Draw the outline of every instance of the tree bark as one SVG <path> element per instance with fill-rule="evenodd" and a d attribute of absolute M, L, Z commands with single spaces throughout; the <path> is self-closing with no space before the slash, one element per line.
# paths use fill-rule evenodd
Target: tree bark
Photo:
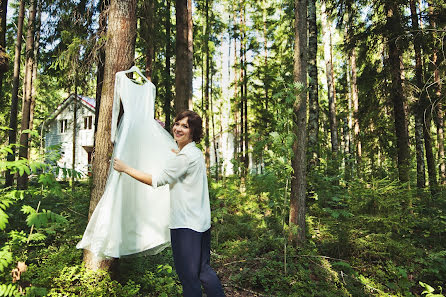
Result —
<path fill-rule="evenodd" d="M 6 0 L 0 0 L 0 95 L 1 99 L 0 100 L 4 100 L 2 83 L 4 74 L 8 71 L 9 67 L 9 58 L 6 52 L 6 34 L 7 26 L 6 28 L 7 11 L 8 1 Z"/>
<path fill-rule="evenodd" d="M 334 87 L 333 75 L 332 56 L 332 41 L 331 33 L 330 24 L 328 24 L 326 9 L 325 5 L 325 1 L 322 1 L 321 8 L 322 12 L 321 16 L 324 45 L 324 56 L 326 68 L 327 87 L 328 87 L 327 93 L 328 97 L 329 107 L 329 119 L 330 123 L 331 143 L 333 155 L 333 159 L 336 159 L 336 155 L 339 149 L 337 128 L 336 109 Z"/>
<path fill-rule="evenodd" d="M 414 36 L 415 64 L 415 82 L 417 89 L 417 97 L 420 102 L 421 112 L 424 112 L 421 119 L 422 121 L 423 133 L 426 157 L 429 177 L 429 186 L 432 194 L 434 195 L 437 190 L 437 182 L 435 160 L 433 152 L 432 140 L 430 134 L 431 122 L 432 118 L 431 105 L 426 96 L 427 95 L 424 90 L 424 82 L 422 66 L 422 52 L 421 54 L 422 37 L 419 31 L 418 20 L 415 1 L 414 0 L 410 0 L 411 19 Z M 417 172 L 418 174 L 418 167 Z M 418 179 L 417 184 L 418 186 Z"/>
<path fill-rule="evenodd" d="M 247 66 L 247 48 L 246 44 L 247 40 L 246 35 L 246 8 L 244 4 L 243 9 L 243 24 L 242 22 L 243 30 L 243 56 L 244 54 L 243 61 L 243 66 L 244 78 L 242 82 L 244 86 L 243 89 L 244 89 L 243 100 L 243 104 L 242 108 L 244 108 L 244 129 L 243 127 L 244 133 L 243 132 L 244 139 L 243 141 L 244 145 L 244 163 L 245 173 L 249 172 L 249 146 L 248 139 L 249 141 L 248 124 L 248 89 Z"/>
<path fill-rule="evenodd" d="M 28 26 L 26 42 L 26 56 L 24 88 L 22 104 L 22 114 L 20 143 L 19 154 L 19 159 L 28 159 L 29 149 L 29 133 L 23 133 L 23 131 L 30 128 L 30 119 L 32 95 L 32 72 L 35 61 L 34 56 L 34 44 L 35 26 L 36 8 L 37 0 L 31 0 L 28 22 Z M 28 176 L 26 172 L 17 178 L 17 185 L 19 189 L 27 189 Z"/>
<path fill-rule="evenodd" d="M 155 56 L 154 29 L 155 19 L 154 21 L 155 11 L 155 0 L 148 0 L 143 3 L 144 10 L 143 27 L 144 37 L 146 44 L 147 48 L 146 53 L 146 64 L 145 66 L 146 76 L 148 80 L 152 81 L 153 65 Z"/>
<path fill-rule="evenodd" d="M 193 43 L 192 32 L 193 28 L 192 17 L 192 0 L 176 0 L 176 61 L 175 84 L 176 93 L 175 100 L 175 111 L 177 114 L 182 111 L 188 109 L 192 109 L 192 89 L 193 67 Z"/>
<path fill-rule="evenodd" d="M 357 75 L 356 56 L 356 52 L 354 48 L 350 58 L 351 70 L 352 74 L 351 78 L 352 96 L 353 109 L 354 121 L 354 139 L 356 155 L 357 170 L 360 175 L 361 170 L 362 148 L 361 141 L 359 136 L 360 132 L 359 117 L 359 94 L 357 84 Z"/>
<path fill-rule="evenodd" d="M 37 76 L 39 59 L 40 47 L 40 40 L 41 18 L 41 9 L 42 3 L 40 0 L 37 5 L 36 24 L 35 29 L 34 52 L 34 60 L 32 72 L 32 82 L 31 101 L 30 120 L 29 129 L 32 130 L 34 125 L 34 112 L 36 103 L 37 87 Z"/>
<path fill-rule="evenodd" d="M 388 50 L 389 54 L 388 61 L 388 65 L 390 70 L 391 80 L 391 84 L 390 97 L 393 104 L 395 127 L 395 132 L 397 140 L 397 147 L 398 167 L 399 179 L 401 183 L 405 183 L 409 182 L 410 161 L 409 142 L 408 129 L 405 111 L 405 107 L 406 99 L 403 92 L 401 74 L 402 74 L 401 65 L 401 51 L 398 46 L 397 42 L 399 34 L 401 31 L 401 22 L 397 4 L 391 1 L 387 1 L 385 5 L 387 16 L 386 23 L 388 38 Z"/>
<path fill-rule="evenodd" d="M 292 161 L 293 175 L 291 181 L 290 212 L 289 222 L 291 231 L 290 238 L 297 245 L 302 246 L 305 242 L 305 222 L 306 174 L 306 129 L 307 95 L 306 91 L 307 81 L 307 9 L 306 0 L 295 0 L 295 12 L 294 61 L 294 69 L 293 74 L 294 78 L 294 82 L 302 84 L 303 88 L 300 93 L 296 94 L 296 100 L 293 106 L 294 114 L 293 120 L 294 122 L 293 128 L 296 138 L 293 144 L 293 156 Z M 295 237 L 293 230 L 297 225 L 297 233 Z"/>
<path fill-rule="evenodd" d="M 209 23 L 209 0 L 205 0 L 205 38 L 204 42 L 205 42 L 204 46 L 205 56 L 205 72 L 204 95 L 204 99 L 205 107 L 204 105 L 205 135 L 205 161 L 208 174 L 210 169 L 210 146 L 209 123 L 209 116 L 212 111 L 209 110 L 209 80 L 210 70 L 209 68 L 210 64 L 209 41 L 209 32 L 210 28 Z"/>
<path fill-rule="evenodd" d="M 165 129 L 170 132 L 171 124 L 170 118 L 171 116 L 171 81 L 170 74 L 171 60 L 170 62 L 171 54 L 171 45 L 170 41 L 171 25 L 170 15 L 171 11 L 171 4 L 170 0 L 167 0 L 166 7 L 166 18 L 165 23 L 166 35 L 165 60 L 166 58 L 165 67 L 166 76 L 165 81 L 165 94 L 164 103 L 163 107 L 165 116 Z"/>
<path fill-rule="evenodd" d="M 101 43 L 102 37 L 105 37 L 107 29 L 107 8 L 109 7 L 110 1 L 108 0 L 100 0 L 98 4 L 99 10 L 100 8 L 99 25 L 96 42 L 100 42 L 97 54 L 96 62 L 97 66 L 96 83 L 96 93 L 95 97 L 96 101 L 95 108 L 95 119 L 94 132 L 96 136 L 98 123 L 100 107 L 103 82 L 104 76 L 105 54 L 105 45 Z"/>
<path fill-rule="evenodd" d="M 77 70 L 75 70 L 74 85 L 74 96 L 73 121 L 73 125 L 72 146 L 72 167 L 71 186 L 71 190 L 73 194 L 75 187 L 75 181 L 76 159 L 76 140 L 77 122 L 78 96 L 77 75 Z"/>
<path fill-rule="evenodd" d="M 13 77 L 12 90 L 11 102 L 9 130 L 9 145 L 15 144 L 17 141 L 17 124 L 18 102 L 18 92 L 20 80 L 20 66 L 22 42 L 22 37 L 24 14 L 25 9 L 24 0 L 21 0 L 20 2 L 18 18 L 17 31 L 17 35 L 15 48 Z M 14 176 L 7 170 L 6 175 L 5 186 L 9 187 L 13 185 L 14 181 Z M 11 147 L 13 153 L 8 153 L 7 160 L 10 161 L 15 161 L 15 154 L 16 150 L 15 147 Z"/>
<path fill-rule="evenodd" d="M 103 194 L 109 168 L 109 162 L 113 147 L 110 139 L 112 110 L 114 94 L 114 84 L 116 72 L 128 69 L 132 66 L 134 59 L 136 28 L 136 0 L 112 0 L 110 4 L 106 46 L 105 51 L 105 60 L 104 75 L 98 124 L 95 143 L 95 151 L 92 170 L 93 180 L 89 212 L 89 219 Z M 93 256 L 88 250 L 84 250 L 84 261 L 89 269 L 109 269 L 113 261 L 100 261 Z"/>
<path fill-rule="evenodd" d="M 442 185 L 446 185 L 446 172 L 444 144 L 444 118 L 443 104 L 441 99 L 442 83 L 440 76 L 439 65 L 441 64 L 440 57 L 443 56 L 438 54 L 438 46 L 435 41 L 432 49 L 431 62 L 429 65 L 429 70 L 433 75 L 434 82 L 433 87 L 432 97 L 436 105 L 435 112 L 435 119 L 437 130 L 438 153 L 440 182 Z M 429 5 L 429 22 L 432 29 L 437 30 L 436 18 L 433 11 L 434 7 L 432 1 L 428 1 Z"/>
<path fill-rule="evenodd" d="M 319 126 L 319 112 L 318 89 L 317 53 L 317 34 L 318 36 L 316 17 L 316 0 L 308 0 L 308 31 L 309 35 L 308 40 L 308 64 L 309 86 L 309 110 L 308 131 L 308 135 L 309 165 L 309 171 L 318 164 L 319 152 L 318 144 Z"/>
<path fill-rule="evenodd" d="M 418 24 L 418 18 L 416 10 L 415 2 L 414 0 L 410 0 L 411 19 L 414 37 L 415 61 L 415 84 L 417 88 L 416 95 L 417 100 L 414 113 L 415 117 L 415 130 L 416 150 L 417 172 L 417 188 L 421 189 L 425 187 L 425 167 L 424 158 L 423 123 L 423 106 L 421 102 L 422 100 L 421 96 L 423 96 L 423 80 L 421 52 L 420 35 Z"/>

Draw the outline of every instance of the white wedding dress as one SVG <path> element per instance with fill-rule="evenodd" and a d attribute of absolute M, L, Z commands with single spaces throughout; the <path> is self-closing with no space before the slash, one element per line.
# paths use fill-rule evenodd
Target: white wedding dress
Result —
<path fill-rule="evenodd" d="M 153 188 L 113 169 L 111 164 L 103 196 L 97 205 L 91 217 L 81 241 L 77 244 L 77 248 L 88 249 L 96 256 L 102 258 L 112 257 L 117 258 L 127 255 L 143 252 L 154 255 L 170 245 L 169 219 L 170 203 L 169 189 L 168 185 L 158 188 Z M 114 146 L 113 156 L 117 157 L 130 166 L 144 172 L 158 174 L 168 159 L 174 154 L 171 150 L 177 147 L 172 137 L 154 118 L 154 103 L 156 90 L 154 85 L 148 81 L 141 85 L 137 84 L 126 76 L 127 72 L 135 71 L 142 75 L 138 68 L 134 67 L 128 71 L 117 73 L 115 79 L 115 93 L 114 97 L 111 135 Z M 122 102 L 124 113 L 118 126 L 117 119 L 119 114 L 120 102 Z"/>

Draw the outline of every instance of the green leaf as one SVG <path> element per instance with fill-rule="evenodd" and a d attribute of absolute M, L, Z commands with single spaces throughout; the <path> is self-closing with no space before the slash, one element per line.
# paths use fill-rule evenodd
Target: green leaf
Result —
<path fill-rule="evenodd" d="M 5 268 L 11 264 L 13 260 L 13 254 L 9 251 L 7 247 L 6 246 L 1 250 L 0 251 L 0 272 L 3 272 Z"/>

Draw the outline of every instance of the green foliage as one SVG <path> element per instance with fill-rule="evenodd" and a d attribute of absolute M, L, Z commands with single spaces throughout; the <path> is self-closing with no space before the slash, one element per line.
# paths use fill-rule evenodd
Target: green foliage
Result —
<path fill-rule="evenodd" d="M 22 212 L 29 215 L 28 216 L 26 220 L 26 221 L 29 227 L 33 226 L 33 224 L 36 228 L 45 227 L 46 227 L 52 222 L 63 224 L 68 222 L 66 218 L 62 216 L 52 212 L 48 210 L 42 209 L 41 212 L 37 213 L 35 209 L 30 206 L 26 205 L 25 204 L 22 208 Z"/>
<path fill-rule="evenodd" d="M 144 292 L 150 292 L 149 296 L 171 297 L 176 296 L 182 296 L 182 288 L 179 284 L 177 279 L 174 276 L 173 270 L 171 266 L 167 264 L 161 264 L 157 266 L 155 271 L 148 270 L 140 280 L 142 284 L 142 288 Z"/>
<path fill-rule="evenodd" d="M 3 272 L 5 269 L 7 267 L 12 263 L 13 259 L 13 255 L 10 251 L 8 246 L 3 246 L 0 251 L 0 272 Z"/>
<path fill-rule="evenodd" d="M 91 271 L 79 266 L 72 266 L 70 267 L 64 267 L 58 276 L 53 279 L 53 289 L 50 290 L 47 296 L 104 296 L 127 297 L 132 297 L 138 294 L 139 290 L 139 285 L 136 285 L 134 282 L 130 281 L 123 285 L 116 281 L 110 279 L 110 275 L 104 271 Z"/>
<path fill-rule="evenodd" d="M 9 285 L 4 284 L 0 284 L 0 296 L 10 297 L 11 296 L 22 296 L 18 290 L 17 286 L 12 284 L 7 284 Z"/>
<path fill-rule="evenodd" d="M 433 293 L 435 292 L 435 289 L 429 285 L 420 281 L 419 283 L 421 287 L 422 287 L 425 289 L 422 293 L 422 295 L 425 295 L 425 297 L 444 297 L 444 295 L 442 293 L 442 289 L 443 288 L 439 287 L 440 294 Z"/>

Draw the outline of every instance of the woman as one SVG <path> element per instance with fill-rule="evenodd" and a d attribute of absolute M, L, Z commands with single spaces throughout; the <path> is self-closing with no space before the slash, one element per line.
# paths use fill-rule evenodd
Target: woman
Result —
<path fill-rule="evenodd" d="M 196 147 L 196 143 L 202 139 L 202 119 L 198 114 L 192 111 L 187 110 L 177 114 L 172 131 L 180 151 L 167 164 L 159 175 L 154 175 L 137 170 L 128 166 L 115 157 L 113 165 L 115 170 L 125 173 L 139 181 L 154 187 L 169 184 L 170 188 L 171 207 L 170 214 L 170 224 L 171 242 L 174 260 L 175 268 L 183 287 L 183 296 L 188 297 L 202 297 L 201 286 L 202 284 L 208 297 L 216 297 L 225 296 L 220 282 L 215 272 L 210 266 L 210 207 L 205 163 L 201 150 Z"/>

